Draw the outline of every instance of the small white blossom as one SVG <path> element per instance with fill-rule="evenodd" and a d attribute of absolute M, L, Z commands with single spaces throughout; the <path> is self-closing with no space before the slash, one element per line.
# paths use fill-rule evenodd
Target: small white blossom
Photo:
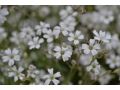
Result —
<path fill-rule="evenodd" d="M 48 73 L 50 73 L 44 76 L 43 75 L 43 79 L 47 80 L 45 81 L 45 85 L 49 85 L 51 82 L 56 85 L 60 83 L 60 81 L 56 78 L 60 78 L 61 76 L 60 72 L 58 72 L 54 74 L 53 69 L 54 68 L 48 69 Z"/>
<path fill-rule="evenodd" d="M 88 68 L 86 68 L 88 72 L 94 73 L 95 75 L 99 75 L 100 73 L 101 68 L 100 67 L 99 62 L 98 64 L 97 60 L 95 60 L 88 66 L 86 67 Z"/>
<path fill-rule="evenodd" d="M 41 33 L 46 33 L 46 30 L 47 32 L 50 27 L 50 25 L 48 23 L 40 22 L 40 25 L 36 25 L 35 28 L 37 31 L 36 35 L 37 33 L 37 35 L 41 35 Z"/>
<path fill-rule="evenodd" d="M 76 16 L 77 14 L 77 12 L 73 12 L 75 11 L 71 8 L 73 7 L 67 6 L 66 8 L 61 10 L 59 14 L 62 20 L 66 18 L 71 15 L 72 16 Z"/>
<path fill-rule="evenodd" d="M 54 39 L 54 38 L 58 38 L 60 33 L 60 27 L 56 26 L 53 30 L 53 31 L 50 29 L 49 29 L 45 32 L 43 37 L 46 38 L 48 43 L 52 42 Z"/>
<path fill-rule="evenodd" d="M 93 56 L 97 54 L 99 49 L 100 49 L 100 45 L 96 43 L 94 39 L 90 39 L 89 41 L 89 45 L 87 44 L 82 44 L 82 49 L 83 49 L 85 54 L 92 54 Z"/>
<path fill-rule="evenodd" d="M 58 46 L 55 47 L 54 50 L 55 51 L 54 56 L 58 59 L 62 57 L 63 61 L 68 61 L 72 54 L 72 48 L 68 45 L 63 45 L 62 47 Z"/>
<path fill-rule="evenodd" d="M 70 17 L 68 17 L 64 20 L 60 22 L 61 31 L 64 36 L 67 36 L 69 33 L 70 32 L 74 31 L 76 25 L 76 21 L 74 17 L 68 16 Z"/>
<path fill-rule="evenodd" d="M 9 77 L 14 77 L 14 80 L 15 82 L 19 80 L 17 79 L 22 80 L 23 80 L 25 76 L 22 72 L 23 72 L 24 68 L 23 67 L 19 67 L 17 70 L 16 66 L 13 66 L 11 69 L 11 70 L 8 74 Z"/>
<path fill-rule="evenodd" d="M 39 49 L 40 47 L 40 43 L 41 45 L 44 41 L 44 39 L 42 38 L 37 37 L 33 37 L 33 39 L 32 40 L 28 42 L 29 48 L 29 49 L 33 49 L 34 48 Z"/>
<path fill-rule="evenodd" d="M 36 78 L 37 74 L 38 76 L 40 72 L 39 73 L 39 69 L 38 71 L 34 65 L 29 65 L 27 72 L 27 77 L 28 77 Z"/>
<path fill-rule="evenodd" d="M 25 41 L 23 42 L 29 42 L 27 41 L 31 40 L 32 37 L 36 35 L 35 34 L 34 30 L 30 27 L 25 27 L 21 29 L 20 36 L 21 39 Z"/>
<path fill-rule="evenodd" d="M 14 65 L 15 61 L 20 61 L 20 53 L 18 49 L 14 48 L 13 50 L 9 49 L 5 50 L 4 52 L 4 56 L 2 56 L 3 62 L 8 62 L 9 67 L 10 66 Z"/>
<path fill-rule="evenodd" d="M 109 67 L 113 69 L 113 68 L 120 67 L 120 56 L 116 56 L 113 54 L 111 55 L 110 56 L 106 61 L 107 64 L 109 64 Z"/>
<path fill-rule="evenodd" d="M 7 9 L 8 8 L 1 8 L 0 6 L 0 26 L 2 24 L 7 20 L 6 17 L 9 13 Z"/>
<path fill-rule="evenodd" d="M 0 41 L 7 37 L 7 33 L 5 32 L 4 28 L 0 27 Z"/>
<path fill-rule="evenodd" d="M 93 38 L 99 41 L 101 41 L 105 43 L 109 43 L 111 39 L 111 35 L 110 34 L 100 30 L 99 33 L 95 30 L 94 29 L 93 34 L 96 36 Z"/>
<path fill-rule="evenodd" d="M 84 39 L 84 35 L 81 35 L 83 34 L 79 31 L 77 31 L 74 33 L 71 32 L 69 35 L 68 40 L 72 42 L 76 45 L 79 44 L 80 40 Z"/>

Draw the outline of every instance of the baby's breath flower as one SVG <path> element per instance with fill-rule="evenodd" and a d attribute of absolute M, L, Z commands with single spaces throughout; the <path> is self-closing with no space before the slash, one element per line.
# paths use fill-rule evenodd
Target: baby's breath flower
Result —
<path fill-rule="evenodd" d="M 109 67 L 113 69 L 113 68 L 120 67 L 120 56 L 116 56 L 113 54 L 111 55 L 110 56 L 106 61 L 107 64 L 109 64 Z"/>
<path fill-rule="evenodd" d="M 94 36 L 95 35 L 94 39 L 100 41 L 104 42 L 105 43 L 109 43 L 111 39 L 111 35 L 110 34 L 100 30 L 99 33 L 95 30 L 93 32 Z"/>
<path fill-rule="evenodd" d="M 41 44 L 45 41 L 43 40 L 45 39 L 37 37 L 33 37 L 31 41 L 28 42 L 29 48 L 29 49 L 33 49 L 34 48 L 39 49 L 41 45 L 39 44 Z"/>
<path fill-rule="evenodd" d="M 8 62 L 9 67 L 10 66 L 14 65 L 15 61 L 20 61 L 20 56 L 21 58 L 19 50 L 15 48 L 13 49 L 9 49 L 8 47 L 8 49 L 4 51 L 4 55 L 2 56 L 3 62 Z"/>
<path fill-rule="evenodd" d="M 68 40 L 72 42 L 76 45 L 79 44 L 80 40 L 84 39 L 84 34 L 83 36 L 81 32 L 77 30 L 75 33 L 72 33 L 72 31 L 69 35 Z"/>
<path fill-rule="evenodd" d="M 60 83 L 60 81 L 56 78 L 60 78 L 61 76 L 60 72 L 58 72 L 54 74 L 53 69 L 54 68 L 48 69 L 48 73 L 50 73 L 44 76 L 43 75 L 43 79 L 45 79 L 45 85 L 47 85 L 51 83 L 51 82 L 56 85 Z"/>
<path fill-rule="evenodd" d="M 55 51 L 54 56 L 58 59 L 62 57 L 63 61 L 68 61 L 72 54 L 72 47 L 68 45 L 64 45 L 64 43 L 62 47 L 58 46 L 55 47 L 54 50 Z"/>
<path fill-rule="evenodd" d="M 8 74 L 9 77 L 14 77 L 14 80 L 15 82 L 19 80 L 17 79 L 22 80 L 25 78 L 25 75 L 22 73 L 24 69 L 23 67 L 19 67 L 17 70 L 16 66 L 13 66 Z"/>
<path fill-rule="evenodd" d="M 82 44 L 82 49 L 83 49 L 85 54 L 92 54 L 93 56 L 97 54 L 99 49 L 100 49 L 100 45 L 96 43 L 94 39 L 90 39 L 89 41 L 89 45 L 87 44 Z"/>
<path fill-rule="evenodd" d="M 100 69 L 101 71 L 99 63 L 98 64 L 97 60 L 95 60 L 88 66 L 86 67 L 88 68 L 86 68 L 88 72 L 94 73 L 95 75 L 99 75 L 100 73 Z"/>
<path fill-rule="evenodd" d="M 39 73 L 39 69 L 38 71 L 34 65 L 29 65 L 27 72 L 27 77 L 30 77 L 35 78 L 38 74 L 39 76 L 40 71 Z"/>
<path fill-rule="evenodd" d="M 7 33 L 5 32 L 4 28 L 0 27 L 0 41 L 6 38 L 7 37 Z"/>
<path fill-rule="evenodd" d="M 4 8 L 0 7 L 0 26 L 2 24 L 7 20 L 6 17 L 9 13 L 7 9 L 8 8 Z"/>

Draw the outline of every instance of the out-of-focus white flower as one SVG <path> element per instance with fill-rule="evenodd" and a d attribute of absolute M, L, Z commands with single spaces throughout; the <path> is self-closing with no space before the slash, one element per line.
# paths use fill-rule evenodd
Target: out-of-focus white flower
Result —
<path fill-rule="evenodd" d="M 58 38 L 61 31 L 61 28 L 59 26 L 55 26 L 53 30 L 53 34 L 57 40 L 57 38 Z"/>
<path fill-rule="evenodd" d="M 0 27 L 0 41 L 6 38 L 7 37 L 7 33 L 5 32 L 4 28 Z"/>
<path fill-rule="evenodd" d="M 109 64 L 109 67 L 113 69 L 113 68 L 120 67 L 120 56 L 116 56 L 113 54 L 111 55 L 110 56 L 106 61 L 107 64 Z"/>
<path fill-rule="evenodd" d="M 108 72 L 103 69 L 101 69 L 101 73 L 99 75 L 98 81 L 99 81 L 101 85 L 108 84 L 109 80 L 110 81 L 112 77 L 109 73 L 106 73 Z"/>
<path fill-rule="evenodd" d="M 40 74 L 39 69 L 38 71 L 34 65 L 29 65 L 27 72 L 27 77 L 37 78 L 35 77 Z"/>
<path fill-rule="evenodd" d="M 35 28 L 37 31 L 36 35 L 37 33 L 37 35 L 41 35 L 41 33 L 46 33 L 46 30 L 47 32 L 50 27 L 50 25 L 48 23 L 40 22 L 40 25 L 36 25 Z"/>
<path fill-rule="evenodd" d="M 95 29 L 93 32 L 94 36 L 95 35 L 94 39 L 100 41 L 101 41 L 105 43 L 109 43 L 111 39 L 111 35 L 110 34 L 100 30 L 98 33 Z"/>
<path fill-rule="evenodd" d="M 74 31 L 76 25 L 76 21 L 74 17 L 68 16 L 70 17 L 68 17 L 64 20 L 60 22 L 61 31 L 64 36 L 66 36 L 70 33 L 68 32 Z"/>
<path fill-rule="evenodd" d="M 76 45 L 79 44 L 80 40 L 84 39 L 84 35 L 81 35 L 83 34 L 79 31 L 77 31 L 74 33 L 71 32 L 69 35 L 68 40 L 72 42 Z"/>
<path fill-rule="evenodd" d="M 58 59 L 62 57 L 63 61 L 68 61 L 72 54 L 72 47 L 68 45 L 64 45 L 63 43 L 62 47 L 58 46 L 55 47 L 54 50 L 55 51 L 54 56 Z"/>
<path fill-rule="evenodd" d="M 86 68 L 88 72 L 94 73 L 95 75 L 99 75 L 101 70 L 99 63 L 98 64 L 97 60 L 95 60 L 88 66 L 86 67 L 88 68 Z"/>
<path fill-rule="evenodd" d="M 1 8 L 0 6 L 0 25 L 4 23 L 6 21 L 6 17 L 9 13 L 7 9 L 8 8 Z"/>
<path fill-rule="evenodd" d="M 24 27 L 23 29 L 22 27 L 20 34 L 20 38 L 26 42 L 29 42 L 27 41 L 31 40 L 32 37 L 36 35 L 35 34 L 34 30 L 30 27 Z"/>
<path fill-rule="evenodd" d="M 92 54 L 93 56 L 97 54 L 99 49 L 100 49 L 100 45 L 96 43 L 94 39 L 90 39 L 89 41 L 89 45 L 87 44 L 82 44 L 82 49 L 83 49 L 85 54 Z"/>
<path fill-rule="evenodd" d="M 60 72 L 58 72 L 54 74 L 53 69 L 54 68 L 48 69 L 48 73 L 50 73 L 44 76 L 43 75 L 43 79 L 47 80 L 45 81 L 45 85 L 49 85 L 51 82 L 56 85 L 60 83 L 60 81 L 56 78 L 60 78 L 61 76 Z"/>
<path fill-rule="evenodd" d="M 15 61 L 20 61 L 20 56 L 21 58 L 20 53 L 18 49 L 14 48 L 12 51 L 12 49 L 8 49 L 4 51 L 4 55 L 2 56 L 3 62 L 8 62 L 9 67 L 10 66 L 14 65 Z"/>
<path fill-rule="evenodd" d="M 45 32 L 43 37 L 46 38 L 48 43 L 52 42 L 54 39 L 54 38 L 58 38 L 60 33 L 60 27 L 56 26 L 53 30 L 53 31 L 50 29 L 46 31 L 46 34 Z"/>
<path fill-rule="evenodd" d="M 85 65 L 83 66 L 89 65 L 92 59 L 91 60 L 92 56 L 90 55 L 88 55 L 84 54 L 80 56 L 80 61 L 79 59 L 80 63 L 80 64 Z"/>
<path fill-rule="evenodd" d="M 28 42 L 29 48 L 29 49 L 33 49 L 34 48 L 39 49 L 40 47 L 40 43 L 41 45 L 44 41 L 44 39 L 42 38 L 37 37 L 33 37 L 31 41 Z"/>
<path fill-rule="evenodd" d="M 20 36 L 21 35 L 17 32 L 12 32 L 12 38 L 11 36 L 10 41 L 18 45 L 19 45 L 21 41 Z"/>
<path fill-rule="evenodd" d="M 120 41 L 118 35 L 119 34 L 114 34 L 111 39 L 111 43 L 110 41 L 107 45 L 106 43 L 106 48 L 109 49 L 115 49 L 119 47 L 120 45 Z"/>
<path fill-rule="evenodd" d="M 15 82 L 19 80 L 17 79 L 22 80 L 23 80 L 25 76 L 22 72 L 24 71 L 24 68 L 23 67 L 19 67 L 17 70 L 16 66 L 13 66 L 8 74 L 9 77 L 14 77 L 14 80 Z"/>
<path fill-rule="evenodd" d="M 66 9 L 62 9 L 59 14 L 62 20 L 68 17 L 69 16 L 75 16 L 79 13 L 75 12 L 74 11 L 72 8 L 73 7 L 67 6 Z"/>

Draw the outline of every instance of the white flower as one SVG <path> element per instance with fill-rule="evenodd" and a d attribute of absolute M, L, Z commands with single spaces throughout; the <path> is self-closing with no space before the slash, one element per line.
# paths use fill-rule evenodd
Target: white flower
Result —
<path fill-rule="evenodd" d="M 76 21 L 74 17 L 68 16 L 70 17 L 68 17 L 64 20 L 60 22 L 60 26 L 62 31 L 61 31 L 64 36 L 67 36 L 69 33 L 70 32 L 74 31 L 76 25 Z"/>
<path fill-rule="evenodd" d="M 54 50 L 55 51 L 54 56 L 58 59 L 62 57 L 63 61 L 68 61 L 72 54 L 72 47 L 68 45 L 64 45 L 63 43 L 62 47 L 58 46 L 55 47 Z"/>
<path fill-rule="evenodd" d="M 50 74 L 43 76 L 43 79 L 47 80 L 45 81 L 45 85 L 49 85 L 51 82 L 56 85 L 60 83 L 61 82 L 57 79 L 55 78 L 60 78 L 61 76 L 60 72 L 58 72 L 54 74 L 53 69 L 54 68 L 48 69 L 48 73 Z"/>
<path fill-rule="evenodd" d="M 35 28 L 37 30 L 36 34 L 39 35 L 41 35 L 41 33 L 46 33 L 46 32 L 50 27 L 50 25 L 46 23 L 42 22 L 40 22 L 40 25 L 36 25 Z"/>
<path fill-rule="evenodd" d="M 99 75 L 100 73 L 101 68 L 100 67 L 99 62 L 98 64 L 97 60 L 95 60 L 88 66 L 86 67 L 88 68 L 86 68 L 88 72 L 94 73 L 95 75 Z"/>
<path fill-rule="evenodd" d="M 14 48 L 13 50 L 9 49 L 5 50 L 4 53 L 6 55 L 2 56 L 3 62 L 8 62 L 9 67 L 10 66 L 14 65 L 15 61 L 20 61 L 20 53 L 18 49 Z"/>
<path fill-rule="evenodd" d="M 101 69 L 101 73 L 99 75 L 98 81 L 99 81 L 101 85 L 106 84 L 108 84 L 112 77 L 108 72 L 103 69 Z"/>
<path fill-rule="evenodd" d="M 19 80 L 17 79 L 23 80 L 25 76 L 22 72 L 23 72 L 24 68 L 23 67 L 19 67 L 17 70 L 16 66 L 13 66 L 11 69 L 11 70 L 8 74 L 9 77 L 14 77 L 14 80 L 15 82 Z"/>
<path fill-rule="evenodd" d="M 74 33 L 71 32 L 69 35 L 68 40 L 72 42 L 72 40 L 75 45 L 79 44 L 80 40 L 84 39 L 84 35 L 82 35 L 80 31 L 77 31 Z"/>
<path fill-rule="evenodd" d="M 113 54 L 111 55 L 110 56 L 106 61 L 107 64 L 109 64 L 109 67 L 113 69 L 113 68 L 120 67 L 120 56 L 116 56 Z"/>
<path fill-rule="evenodd" d="M 58 38 L 61 31 L 61 28 L 59 26 L 55 26 L 53 30 L 53 34 L 57 40 L 57 38 Z"/>
<path fill-rule="evenodd" d="M 22 27 L 20 34 L 20 38 L 26 42 L 28 42 L 34 35 L 35 37 L 35 33 L 34 30 L 30 27 L 24 27 L 23 29 Z"/>
<path fill-rule="evenodd" d="M 16 32 L 12 32 L 12 37 L 10 39 L 11 42 L 16 44 L 19 45 L 22 40 L 20 38 L 20 34 L 19 33 L 15 31 Z"/>
<path fill-rule="evenodd" d="M 0 27 L 0 41 L 7 37 L 7 33 L 5 32 L 4 28 Z"/>
<path fill-rule="evenodd" d="M 60 27 L 56 26 L 53 30 L 53 31 L 50 29 L 45 32 L 43 37 L 46 38 L 48 43 L 52 42 L 54 39 L 55 36 L 56 40 L 59 36 L 60 32 Z"/>
<path fill-rule="evenodd" d="M 0 25 L 4 23 L 6 20 L 6 18 L 5 15 L 6 17 L 9 13 L 7 9 L 8 8 L 1 8 L 0 6 Z"/>
<path fill-rule="evenodd" d="M 73 7 L 67 6 L 66 8 L 61 10 L 59 14 L 62 20 L 66 18 L 71 15 L 72 16 L 76 16 L 77 14 L 77 12 L 73 12 L 75 11 L 71 8 Z"/>
<path fill-rule="evenodd" d="M 44 39 L 42 38 L 37 37 L 33 37 L 33 39 L 32 40 L 28 42 L 29 48 L 29 49 L 33 49 L 34 48 L 39 49 L 40 48 L 40 44 L 44 42 Z"/>
<path fill-rule="evenodd" d="M 103 41 L 105 43 L 109 43 L 109 42 L 111 39 L 111 35 L 110 34 L 100 30 L 99 33 L 95 30 L 94 29 L 93 34 L 96 36 L 93 38 L 99 41 Z"/>
<path fill-rule="evenodd" d="M 34 65 L 29 65 L 27 72 L 27 77 L 28 77 L 36 78 L 37 74 L 38 76 L 40 72 L 39 73 L 39 69 L 38 71 Z"/>
<path fill-rule="evenodd" d="M 111 39 L 111 42 L 107 44 L 106 43 L 106 48 L 109 49 L 114 49 L 112 48 L 116 49 L 114 48 L 119 48 L 120 44 L 120 43 L 119 39 L 118 34 L 114 34 Z"/>
<path fill-rule="evenodd" d="M 97 54 L 99 49 L 100 49 L 100 45 L 96 43 L 94 39 L 90 39 L 89 41 L 89 45 L 87 44 L 82 44 L 82 49 L 83 49 L 85 54 L 92 54 L 93 56 Z"/>
<path fill-rule="evenodd" d="M 43 37 L 46 38 L 48 43 L 53 41 L 54 40 L 53 33 L 51 29 L 50 29 L 48 30 L 47 30 Z"/>

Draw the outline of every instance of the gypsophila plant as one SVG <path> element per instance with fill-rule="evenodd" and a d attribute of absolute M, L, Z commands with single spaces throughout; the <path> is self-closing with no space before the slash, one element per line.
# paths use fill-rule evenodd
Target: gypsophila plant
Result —
<path fill-rule="evenodd" d="M 0 6 L 0 84 L 5 85 L 85 85 L 116 84 L 120 84 L 120 24 L 120 6 L 73 6 L 29 6 L 10 6 L 4 5 L 6 6 Z"/>

